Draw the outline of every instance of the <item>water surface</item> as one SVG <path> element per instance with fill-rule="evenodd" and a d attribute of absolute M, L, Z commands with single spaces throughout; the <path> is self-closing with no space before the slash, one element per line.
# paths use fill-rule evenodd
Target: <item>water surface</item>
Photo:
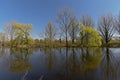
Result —
<path fill-rule="evenodd" d="M 44 48 L 26 49 L 16 49 L 4 48 L 0 48 L 0 80 L 120 80 L 120 48 L 77 48 Z"/>

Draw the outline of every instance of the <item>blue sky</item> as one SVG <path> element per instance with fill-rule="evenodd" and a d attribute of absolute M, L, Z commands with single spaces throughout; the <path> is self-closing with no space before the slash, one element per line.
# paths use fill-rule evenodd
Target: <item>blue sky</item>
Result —
<path fill-rule="evenodd" d="M 35 38 L 39 31 L 43 31 L 45 26 L 47 25 L 48 21 L 52 21 L 55 22 L 55 19 L 57 15 L 58 10 L 61 9 L 66 8 L 70 8 L 75 11 L 76 15 L 79 21 L 81 15 L 87 14 L 93 17 L 96 23 L 98 19 L 101 15 L 103 15 L 108 13 L 112 13 L 114 16 L 117 15 L 120 10 L 120 0 L 0 0 L 0 31 L 3 31 L 3 26 L 7 23 L 9 23 L 15 21 L 22 23 L 29 23 L 33 24 L 34 29 L 32 34 Z"/>

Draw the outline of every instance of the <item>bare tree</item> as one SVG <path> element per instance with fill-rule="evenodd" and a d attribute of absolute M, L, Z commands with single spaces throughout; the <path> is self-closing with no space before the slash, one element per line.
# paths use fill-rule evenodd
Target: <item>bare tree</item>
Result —
<path fill-rule="evenodd" d="M 45 33 L 46 32 L 42 31 L 38 33 L 39 41 L 42 39 L 44 39 L 45 35 Z"/>
<path fill-rule="evenodd" d="M 74 43 L 77 36 L 79 30 L 78 23 L 76 17 L 73 17 L 72 22 L 71 20 L 71 25 L 69 29 L 69 34 L 72 40 L 72 43 Z"/>
<path fill-rule="evenodd" d="M 115 18 L 115 24 L 114 22 L 115 28 L 116 30 L 119 35 L 120 35 L 120 11 L 119 14 L 117 18 Z"/>
<path fill-rule="evenodd" d="M 46 46 L 46 41 L 47 35 L 46 34 L 46 30 L 45 29 L 43 30 L 39 32 L 38 31 L 39 43 L 39 47 L 41 44 L 40 45 L 41 41 L 43 45 L 43 42 Z"/>
<path fill-rule="evenodd" d="M 12 24 L 14 23 L 7 23 L 9 24 L 5 24 L 4 29 L 4 30 L 6 34 L 8 39 L 12 42 L 14 37 L 15 31 L 15 29 Z"/>
<path fill-rule="evenodd" d="M 61 31 L 57 33 L 59 34 L 58 35 L 60 43 L 62 42 L 63 32 Z"/>
<path fill-rule="evenodd" d="M 61 31 L 64 33 L 66 41 L 66 46 L 68 46 L 68 33 L 69 27 L 70 27 L 72 22 L 73 14 L 70 9 L 65 9 L 67 8 L 64 9 L 59 11 L 58 15 L 57 16 L 57 21 L 59 24 Z"/>
<path fill-rule="evenodd" d="M 51 39 L 49 40 L 53 41 L 56 35 L 57 31 L 56 27 L 54 26 L 52 22 L 49 22 L 45 30 L 46 36 L 46 38 Z"/>
<path fill-rule="evenodd" d="M 99 32 L 102 37 L 103 42 L 107 45 L 105 46 L 108 46 L 108 44 L 112 38 L 114 33 L 113 20 L 113 18 L 111 14 L 107 14 L 109 15 L 105 15 L 100 18 L 98 22 L 98 28 Z"/>
<path fill-rule="evenodd" d="M 83 15 L 80 20 L 81 23 L 85 26 L 95 27 L 94 26 L 94 21 L 91 16 L 85 15 Z"/>
<path fill-rule="evenodd" d="M 2 46 L 4 46 L 6 41 L 6 34 L 4 32 L 0 32 L 0 42 Z"/>

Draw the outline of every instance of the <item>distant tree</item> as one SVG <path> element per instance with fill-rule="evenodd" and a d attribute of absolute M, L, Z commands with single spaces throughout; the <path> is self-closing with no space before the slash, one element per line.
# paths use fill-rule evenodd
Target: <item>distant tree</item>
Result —
<path fill-rule="evenodd" d="M 52 22 L 49 22 L 45 30 L 46 36 L 46 38 L 50 40 L 51 41 L 53 41 L 54 40 L 57 33 L 57 29 L 53 24 Z"/>
<path fill-rule="evenodd" d="M 11 46 L 15 35 L 15 28 L 11 25 L 14 23 L 7 23 L 9 24 L 5 24 L 4 29 L 4 31 L 7 37 L 10 41 L 11 44 Z"/>
<path fill-rule="evenodd" d="M 45 36 L 44 32 L 45 34 L 44 30 L 43 32 L 40 32 L 38 33 L 39 41 L 43 38 L 45 37 Z"/>
<path fill-rule="evenodd" d="M 99 35 L 98 31 L 91 27 L 87 27 L 82 24 L 79 24 L 80 27 L 82 31 L 82 35 L 80 32 L 80 37 L 84 38 L 83 39 L 83 41 L 81 45 L 84 46 L 88 47 L 93 46 L 101 46 L 101 37 Z"/>
<path fill-rule="evenodd" d="M 78 25 L 79 27 L 79 25 L 77 21 L 76 17 L 73 17 L 72 22 L 71 20 L 71 25 L 68 31 L 71 39 L 72 41 L 72 43 L 74 43 L 78 33 L 79 29 Z"/>
<path fill-rule="evenodd" d="M 120 11 L 119 14 L 117 18 L 115 18 L 115 24 L 114 22 L 115 28 L 116 30 L 119 35 L 120 35 Z"/>
<path fill-rule="evenodd" d="M 72 24 L 71 25 L 72 22 L 73 14 L 71 10 L 69 9 L 62 9 L 64 10 L 60 10 L 57 16 L 57 21 L 59 24 L 61 31 L 64 33 L 66 41 L 66 46 L 68 46 L 68 33 L 69 29 Z"/>
<path fill-rule="evenodd" d="M 98 23 L 98 28 L 99 32 L 102 37 L 103 43 L 105 43 L 106 46 L 108 46 L 108 44 L 112 38 L 114 34 L 113 20 L 113 19 L 112 15 L 108 14 L 109 15 L 105 15 L 101 17 Z"/>
<path fill-rule="evenodd" d="M 91 16 L 87 15 L 83 15 L 80 20 L 80 22 L 84 25 L 88 27 L 89 26 L 90 27 L 94 27 L 94 21 Z"/>
<path fill-rule="evenodd" d="M 6 39 L 6 34 L 4 32 L 0 32 L 0 43 L 3 47 L 5 45 Z"/>
<path fill-rule="evenodd" d="M 63 32 L 61 31 L 57 34 L 59 35 L 59 40 L 61 44 L 62 40 Z"/>

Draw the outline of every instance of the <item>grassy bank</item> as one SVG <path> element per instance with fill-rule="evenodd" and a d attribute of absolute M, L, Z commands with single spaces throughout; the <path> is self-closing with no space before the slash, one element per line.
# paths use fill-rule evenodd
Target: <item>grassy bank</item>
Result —
<path fill-rule="evenodd" d="M 36 42 L 33 44 L 28 46 L 24 45 L 20 45 L 12 46 L 12 47 L 19 48 L 39 48 L 40 46 L 40 48 L 44 47 L 48 47 L 49 49 L 49 47 L 54 48 L 58 48 L 61 47 L 59 48 L 64 47 L 96 47 L 94 46 L 83 46 L 78 42 L 77 42 L 73 44 L 72 42 L 68 42 L 68 45 L 66 45 L 66 43 L 64 41 L 60 43 L 59 41 L 51 42 L 47 42 L 43 41 L 41 42 Z M 108 47 L 120 48 L 120 41 L 118 40 L 113 40 L 109 42 Z M 8 47 L 9 48 L 10 46 L 11 48 L 10 43 L 8 42 L 5 44 L 0 46 L 3 47 Z M 106 47 L 106 45 L 102 44 L 104 45 L 100 46 L 101 47 Z"/>

